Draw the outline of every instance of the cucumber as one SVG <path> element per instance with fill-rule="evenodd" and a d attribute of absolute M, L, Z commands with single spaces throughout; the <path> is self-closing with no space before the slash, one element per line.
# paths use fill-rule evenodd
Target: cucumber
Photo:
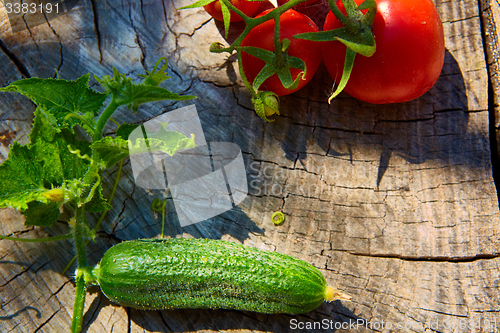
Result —
<path fill-rule="evenodd" d="M 92 271 L 92 275 L 106 297 L 117 304 L 134 308 L 156 310 L 182 308 L 203 308 L 214 309 L 218 308 L 244 310 L 265 313 L 279 313 L 296 314 L 308 312 L 319 306 L 324 300 L 349 299 L 349 297 L 332 287 L 328 286 L 322 273 L 309 263 L 277 252 L 269 252 L 227 241 L 203 239 L 148 239 L 123 242 L 112 247 L 106 252 L 100 262 Z"/>

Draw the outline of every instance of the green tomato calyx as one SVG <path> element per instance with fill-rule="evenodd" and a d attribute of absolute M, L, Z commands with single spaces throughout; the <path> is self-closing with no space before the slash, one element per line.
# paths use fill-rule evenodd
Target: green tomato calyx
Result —
<path fill-rule="evenodd" d="M 267 91 L 258 91 L 254 97 L 252 98 L 252 102 L 254 106 L 256 112 L 258 116 L 265 120 L 269 122 L 274 121 L 267 118 L 273 115 L 280 115 L 279 110 L 279 99 L 278 95 L 273 92 Z"/>
<path fill-rule="evenodd" d="M 240 47 L 239 49 L 251 55 L 264 61 L 266 64 L 254 79 L 252 86 L 256 92 L 264 82 L 270 77 L 276 74 L 284 88 L 292 90 L 297 88 L 301 79 L 305 78 L 306 72 L 306 66 L 304 61 L 297 57 L 290 56 L 288 53 L 291 41 L 289 39 L 285 39 L 279 42 L 279 46 L 274 52 L 256 47 L 248 46 Z M 290 71 L 291 68 L 296 68 L 301 70 L 301 71 L 294 80 Z"/>
<path fill-rule="evenodd" d="M 328 100 L 329 103 L 344 89 L 348 81 L 353 68 L 356 54 L 360 54 L 367 57 L 371 57 L 376 52 L 376 43 L 372 31 L 371 31 L 377 10 L 377 6 L 375 0 L 366 0 L 358 6 L 354 0 L 341 0 L 346 12 L 345 16 L 338 7 L 336 0 L 329 0 L 329 5 L 334 16 L 345 26 L 337 29 L 311 33 L 297 34 L 294 38 L 323 42 L 339 41 L 347 47 L 343 73 L 341 80 L 338 85 L 336 90 L 332 93 Z M 361 10 L 367 10 L 364 15 Z"/>

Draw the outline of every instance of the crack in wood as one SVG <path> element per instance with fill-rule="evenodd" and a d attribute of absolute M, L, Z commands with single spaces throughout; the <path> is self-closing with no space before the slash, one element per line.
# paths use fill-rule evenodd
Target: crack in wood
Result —
<path fill-rule="evenodd" d="M 96 5 L 95 0 L 90 0 L 91 7 L 93 15 L 94 31 L 96 35 L 99 55 L 99 62 L 101 65 L 103 60 L 102 45 L 101 34 L 99 28 L 99 20 L 98 11 Z"/>
<path fill-rule="evenodd" d="M 39 332 L 40 332 L 43 327 L 48 324 L 51 319 L 55 317 L 54 316 L 63 308 L 60 308 L 58 309 L 52 313 L 52 315 L 48 317 L 45 321 L 40 324 L 34 332 L 34 333 Z"/>
<path fill-rule="evenodd" d="M 60 37 L 54 28 L 51 24 L 49 19 L 48 18 L 46 13 L 44 12 L 43 12 L 47 25 L 49 26 L 53 33 L 56 37 L 58 41 L 59 47 L 60 60 L 55 74 L 54 73 L 54 78 L 56 78 L 58 72 L 62 66 L 63 62 L 63 46 L 62 41 Z"/>
<path fill-rule="evenodd" d="M 34 266 L 35 262 L 34 262 L 29 265 L 29 266 L 25 268 L 20 272 L 16 274 L 11 278 L 1 285 L 0 286 L 2 288 L 8 285 L 8 284 L 27 272 Z"/>
<path fill-rule="evenodd" d="M 496 259 L 500 257 L 500 253 L 484 254 L 479 254 L 472 256 L 453 257 L 451 256 L 408 256 L 396 254 L 376 254 L 357 252 L 346 251 L 342 250 L 342 251 L 354 256 L 358 256 L 376 258 L 398 259 L 404 261 L 438 262 L 459 263 L 467 263 L 474 262 L 482 260 L 489 260 Z"/>
<path fill-rule="evenodd" d="M 12 52 L 9 49 L 5 43 L 1 38 L 0 41 L 0 48 L 14 64 L 18 70 L 21 74 L 22 75 L 27 78 L 30 78 L 31 76 L 28 70 L 22 61 Z"/>
<path fill-rule="evenodd" d="M 132 4 L 130 4 L 129 9 L 129 14 L 130 24 L 135 33 L 135 41 L 141 51 L 141 57 L 140 61 L 145 71 L 147 71 L 146 60 L 146 48 L 144 44 L 141 40 L 140 34 L 137 28 L 134 23 L 132 16 Z M 144 17 L 143 8 L 143 4 L 141 0 L 140 4 L 141 10 L 142 11 Z"/>
<path fill-rule="evenodd" d="M 495 81 L 492 74 L 498 71 L 500 63 L 500 58 L 498 54 L 499 42 L 497 39 L 497 31 L 492 12 L 492 8 L 486 5 L 487 0 L 479 0 L 478 5 L 480 14 L 480 26 L 483 44 L 483 47 L 487 62 L 488 84 L 488 104 L 489 134 L 491 158 L 493 178 L 497 192 L 497 196 L 500 201 L 500 154 L 499 137 L 500 133 L 497 127 L 498 122 L 500 121 L 498 111 L 499 99 L 496 93 L 500 88 L 500 83 L 497 76 Z"/>

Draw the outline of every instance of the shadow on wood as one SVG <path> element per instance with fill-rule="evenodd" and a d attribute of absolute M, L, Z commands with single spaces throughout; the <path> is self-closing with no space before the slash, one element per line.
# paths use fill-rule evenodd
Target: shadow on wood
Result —
<path fill-rule="evenodd" d="M 277 331 L 294 331 L 298 329 L 308 332 L 333 332 L 340 328 L 351 327 L 361 327 L 369 322 L 365 319 L 357 316 L 339 301 L 328 304 L 324 303 L 316 310 L 308 313 L 296 315 L 278 314 L 263 314 L 254 312 L 219 309 L 215 310 L 203 309 L 183 309 L 156 311 L 142 310 L 126 308 L 129 323 L 146 331 L 163 332 L 189 332 L 203 330 L 215 330 L 224 331 L 228 330 Z M 100 295 L 93 301 L 85 315 L 83 333 L 90 333 L 89 328 L 99 316 L 100 310 L 105 307 L 121 307 L 109 302 L 104 296 Z M 95 288 L 89 292 L 98 292 Z"/>
<path fill-rule="evenodd" d="M 483 163 L 477 161 L 476 156 L 464 150 L 465 145 L 472 141 L 481 141 L 487 146 L 487 138 L 481 133 L 467 132 L 469 118 L 465 83 L 457 62 L 447 50 L 445 56 L 445 64 L 439 79 L 432 89 L 422 96 L 410 102 L 386 105 L 375 105 L 356 100 L 343 93 L 326 109 L 319 104 L 325 101 L 329 90 L 325 82 L 332 82 L 323 66 L 309 86 L 293 95 L 282 97 L 282 116 L 291 119 L 285 125 L 282 121 L 280 130 L 285 133 L 280 144 L 288 160 L 303 162 L 308 156 L 307 150 L 312 141 L 297 139 L 297 125 L 308 127 L 315 135 L 315 144 L 323 150 L 326 155 L 352 160 L 352 151 L 357 148 L 375 149 L 380 152 L 379 169 L 376 182 L 378 187 L 390 162 L 391 156 L 397 155 L 412 164 L 420 164 L 429 160 L 455 160 L 451 163 L 467 164 L 472 168 Z"/>

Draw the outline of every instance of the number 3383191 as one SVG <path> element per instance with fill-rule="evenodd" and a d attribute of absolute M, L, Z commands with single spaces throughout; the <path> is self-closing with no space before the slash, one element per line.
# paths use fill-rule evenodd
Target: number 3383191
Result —
<path fill-rule="evenodd" d="M 7 12 L 7 14 L 24 14 L 47 13 L 59 13 L 59 3 L 54 4 L 48 3 L 43 4 L 31 3 L 10 3 L 8 2 L 4 4 Z"/>

